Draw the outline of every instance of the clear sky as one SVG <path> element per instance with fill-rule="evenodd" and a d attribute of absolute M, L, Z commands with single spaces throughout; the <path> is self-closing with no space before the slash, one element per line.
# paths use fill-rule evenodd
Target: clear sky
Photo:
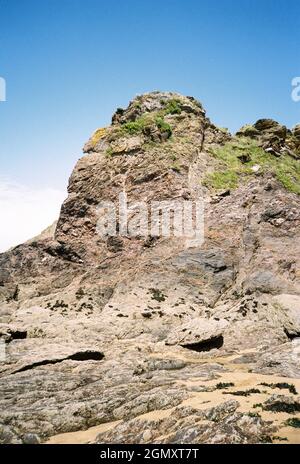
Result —
<path fill-rule="evenodd" d="M 300 75 L 300 0 L 55 0 L 0 0 L 0 76 L 5 78 L 7 86 L 7 102 L 0 102 L 0 209 L 1 219 L 0 250 L 9 242 L 10 231 L 3 218 L 3 209 L 10 205 L 11 188 L 15 204 L 21 208 L 27 191 L 34 211 L 42 189 L 52 192 L 50 221 L 64 194 L 68 178 L 86 140 L 95 128 L 109 124 L 112 112 L 118 107 L 127 105 L 128 101 L 137 94 L 153 90 L 169 90 L 195 96 L 203 103 L 209 117 L 217 124 L 234 131 L 244 124 L 262 117 L 271 117 L 291 127 L 300 121 L 300 102 L 296 103 L 291 99 L 291 79 Z"/>

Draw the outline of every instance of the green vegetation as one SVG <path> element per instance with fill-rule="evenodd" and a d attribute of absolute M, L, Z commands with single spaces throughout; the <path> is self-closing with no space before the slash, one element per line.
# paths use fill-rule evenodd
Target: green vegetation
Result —
<path fill-rule="evenodd" d="M 253 405 L 253 408 L 263 408 L 263 407 L 262 403 L 257 403 Z"/>
<path fill-rule="evenodd" d="M 229 129 L 225 127 L 218 127 L 219 130 L 225 134 L 229 134 Z"/>
<path fill-rule="evenodd" d="M 225 171 L 215 172 L 207 174 L 207 175 L 204 180 L 204 185 L 216 189 L 216 190 L 229 188 L 231 189 L 235 189 L 238 185 L 238 176 L 235 172 L 227 170 Z"/>
<path fill-rule="evenodd" d="M 180 173 L 181 171 L 181 167 L 179 163 L 178 162 L 174 162 L 170 167 L 174 172 Z"/>
<path fill-rule="evenodd" d="M 240 129 L 238 134 L 241 136 L 250 137 L 252 137 L 259 134 L 259 132 L 254 126 L 249 124 L 244 126 Z"/>
<path fill-rule="evenodd" d="M 224 383 L 221 382 L 216 385 L 216 389 L 225 389 L 230 387 L 234 387 L 235 386 L 234 383 L 228 382 L 227 384 L 226 382 Z"/>
<path fill-rule="evenodd" d="M 259 413 L 255 412 L 249 412 L 246 414 L 250 417 L 255 418 L 261 418 L 261 415 Z"/>
<path fill-rule="evenodd" d="M 115 127 L 113 129 L 108 136 L 108 141 L 114 141 L 120 137 L 137 135 L 142 134 L 147 135 L 151 134 L 151 129 L 158 129 L 164 140 L 169 139 L 172 135 L 172 129 L 169 123 L 165 121 L 165 116 L 179 114 L 181 113 L 180 100 L 173 98 L 175 99 L 162 100 L 163 109 L 155 112 L 146 112 L 139 117 L 137 117 L 134 121 L 126 122 Z M 141 109 L 142 105 L 138 100 L 132 104 L 136 108 Z M 124 114 L 124 110 L 121 108 L 117 110 L 117 114 Z"/>
<path fill-rule="evenodd" d="M 270 411 L 275 413 L 284 412 L 290 414 L 296 412 L 300 412 L 300 403 L 296 402 L 287 402 L 279 400 L 275 401 L 270 404 L 263 404 L 259 403 L 253 405 L 253 408 L 260 408 L 266 411 Z"/>
<path fill-rule="evenodd" d="M 166 297 L 159 289 L 151 288 L 150 291 L 152 293 L 152 297 L 151 298 L 156 301 L 161 302 L 165 301 Z"/>
<path fill-rule="evenodd" d="M 276 402 L 269 404 L 261 406 L 264 410 L 274 412 L 274 413 L 279 412 L 285 412 L 290 414 L 296 412 L 300 412 L 300 403 L 296 402 L 288 403 L 284 401 L 276 401 Z"/>
<path fill-rule="evenodd" d="M 142 107 L 141 103 L 138 101 L 134 101 L 133 106 L 138 109 L 141 109 Z"/>
<path fill-rule="evenodd" d="M 285 421 L 285 425 L 296 428 L 300 428 L 300 419 L 295 417 L 291 418 L 290 418 Z"/>
<path fill-rule="evenodd" d="M 157 117 L 155 120 L 157 126 L 161 133 L 167 133 L 169 138 L 172 134 L 172 130 L 169 124 L 165 122 L 163 118 L 161 117 Z"/>
<path fill-rule="evenodd" d="M 238 396 L 248 396 L 252 394 L 259 393 L 261 393 L 259 389 L 253 388 L 251 389 L 238 391 L 228 392 L 223 392 L 223 394 L 228 394 Z"/>
<path fill-rule="evenodd" d="M 297 395 L 298 394 L 294 384 L 290 384 L 285 382 L 280 382 L 282 383 L 262 383 L 259 385 L 264 386 L 274 389 L 276 388 L 281 389 L 288 389 L 290 393 Z"/>
<path fill-rule="evenodd" d="M 113 149 L 110 147 L 109 147 L 106 149 L 105 156 L 108 158 L 112 157 L 113 153 Z"/>
<path fill-rule="evenodd" d="M 283 441 L 287 441 L 289 440 L 285 437 L 281 437 L 276 435 L 272 437 L 272 440 Z"/>
<path fill-rule="evenodd" d="M 145 128 L 146 127 L 146 123 L 145 118 L 141 118 L 143 117 L 139 118 L 135 121 L 131 122 L 128 122 L 122 125 L 122 131 L 127 134 L 132 135 L 138 134 L 142 132 Z"/>
<path fill-rule="evenodd" d="M 293 175 L 293 167 L 289 165 L 285 165 L 279 166 L 279 167 L 276 173 L 277 180 L 280 181 L 283 186 L 289 191 L 295 193 L 300 194 L 300 172 L 299 167 L 300 169 L 299 162 L 297 167 L 298 169 L 297 175 Z M 295 165 L 297 162 L 295 159 L 294 161 Z M 289 156 L 290 160 L 292 160 Z"/>
<path fill-rule="evenodd" d="M 167 138 L 171 137 L 172 133 L 171 126 L 165 121 L 163 116 L 159 113 L 152 114 L 146 114 L 138 118 L 134 121 L 123 124 L 119 127 L 120 135 L 135 135 L 143 133 L 147 133 L 152 129 L 150 128 L 156 126 L 159 130 L 161 134 L 167 134 Z"/>
<path fill-rule="evenodd" d="M 273 441 L 272 438 L 268 435 L 262 435 L 260 438 L 260 443 L 266 443 L 270 444 L 274 442 Z"/>
<path fill-rule="evenodd" d="M 215 148 L 211 150 L 211 154 L 220 163 L 214 172 L 207 174 L 204 180 L 204 185 L 215 190 L 229 188 L 233 189 L 238 186 L 239 182 L 247 180 L 256 174 L 260 175 L 266 172 L 272 172 L 279 182 L 288 190 L 294 193 L 300 194 L 300 166 L 299 161 L 287 154 L 282 154 L 279 158 L 270 153 L 265 152 L 261 147 L 259 147 L 256 141 L 248 138 L 239 137 L 221 146 Z M 257 173 L 253 171 L 258 169 Z"/>
<path fill-rule="evenodd" d="M 172 99 L 168 101 L 166 107 L 164 111 L 165 114 L 181 114 L 181 109 L 179 105 L 180 101 L 176 99 Z"/>

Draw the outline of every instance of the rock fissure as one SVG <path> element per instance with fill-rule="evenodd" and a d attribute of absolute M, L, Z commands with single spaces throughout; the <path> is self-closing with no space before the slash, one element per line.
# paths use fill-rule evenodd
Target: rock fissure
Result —
<path fill-rule="evenodd" d="M 39 361 L 34 362 L 34 363 L 23 366 L 12 373 L 14 374 L 27 371 L 38 367 L 55 364 L 70 360 L 75 361 L 100 361 L 104 359 L 104 354 L 100 352 L 96 351 L 81 351 L 83 352 L 78 352 L 70 355 L 63 358 L 51 359 L 46 359 Z"/>

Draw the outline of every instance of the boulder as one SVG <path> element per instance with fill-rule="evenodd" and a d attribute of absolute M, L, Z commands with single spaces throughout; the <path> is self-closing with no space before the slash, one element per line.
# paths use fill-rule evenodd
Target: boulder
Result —
<path fill-rule="evenodd" d="M 199 348 L 199 351 L 203 350 L 204 351 L 214 348 L 221 347 L 223 343 L 223 336 L 224 330 L 228 324 L 225 320 L 221 320 L 217 321 L 212 319 L 195 318 L 189 322 L 178 327 L 171 331 L 166 340 L 166 345 L 179 345 L 184 347 Z"/>

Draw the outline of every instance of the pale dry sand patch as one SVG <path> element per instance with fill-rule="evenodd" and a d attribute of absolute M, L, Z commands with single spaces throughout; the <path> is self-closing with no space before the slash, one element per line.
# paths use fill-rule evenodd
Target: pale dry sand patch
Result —
<path fill-rule="evenodd" d="M 163 352 L 154 352 L 149 354 L 149 358 L 157 358 L 159 357 L 163 359 L 172 359 L 177 360 L 184 361 L 188 363 L 197 364 L 226 364 L 240 357 L 241 354 L 233 354 L 229 355 L 224 353 L 224 356 L 213 357 L 209 357 L 202 353 L 201 352 L 197 353 L 192 351 L 185 348 L 181 348 L 183 350 L 177 351 L 172 350 Z"/>
<path fill-rule="evenodd" d="M 105 432 L 117 426 L 121 421 L 119 420 L 117 421 L 111 422 L 92 427 L 86 430 L 82 431 L 64 433 L 60 434 L 50 437 L 46 444 L 87 444 L 95 441 L 98 434 Z"/>
<path fill-rule="evenodd" d="M 286 443 L 300 443 L 300 434 L 299 429 L 285 426 L 285 421 L 291 417 L 300 417 L 300 414 L 275 413 L 264 411 L 259 407 L 255 409 L 254 405 L 263 403 L 274 393 L 279 394 L 290 395 L 289 390 L 273 389 L 259 384 L 262 383 L 285 383 L 294 384 L 298 392 L 300 392 L 300 379 L 283 377 L 274 375 L 267 375 L 247 372 L 247 364 L 244 369 L 236 370 L 242 365 L 234 365 L 235 371 L 217 373 L 218 378 L 213 380 L 206 380 L 200 377 L 186 380 L 180 380 L 177 382 L 185 388 L 199 386 L 203 385 L 204 381 L 206 387 L 214 387 L 219 383 L 234 383 L 233 387 L 226 388 L 205 392 L 190 392 L 190 396 L 179 405 L 181 407 L 188 406 L 202 410 L 216 406 L 230 399 L 234 399 L 239 402 L 238 412 L 247 413 L 259 413 L 263 420 L 273 423 L 278 428 L 278 432 L 273 435 L 288 439 Z M 56 435 L 50 438 L 46 443 L 53 444 L 89 443 L 95 441 L 97 435 L 111 429 L 123 421 L 115 421 L 90 428 L 84 431 L 74 432 Z M 136 419 L 147 421 L 155 421 L 162 420 L 170 416 L 176 408 L 174 407 L 163 410 L 155 410 L 136 417 Z M 230 394 L 231 391 L 246 390 L 254 388 L 260 389 L 261 393 L 255 393 L 248 396 L 239 396 Z M 229 363 L 235 355 L 233 355 L 221 360 Z M 218 358 L 214 358 L 209 364 L 214 364 Z M 281 440 L 274 440 L 274 443 L 281 443 Z M 207 359 L 201 360 L 206 363 Z M 223 394 L 224 391 L 229 394 Z"/>
<path fill-rule="evenodd" d="M 218 380 L 210 380 L 205 382 L 205 386 L 212 387 L 219 383 L 234 383 L 234 387 L 215 390 L 211 392 L 194 392 L 192 396 L 182 402 L 182 406 L 190 406 L 197 409 L 205 409 L 216 406 L 229 399 L 234 399 L 238 401 L 240 405 L 237 410 L 243 413 L 258 413 L 264 421 L 272 422 L 278 429 L 276 435 L 287 439 L 286 443 L 300 443 L 300 429 L 284 426 L 286 420 L 292 417 L 296 417 L 300 418 L 300 414 L 290 414 L 282 412 L 276 413 L 262 410 L 260 407 L 255 408 L 254 405 L 263 403 L 269 398 L 271 394 L 291 395 L 289 391 L 285 389 L 271 388 L 259 384 L 264 383 L 272 384 L 277 383 L 285 383 L 294 384 L 300 394 L 300 379 L 269 375 L 245 372 L 234 372 L 227 372 L 221 373 Z M 245 396 L 229 395 L 231 391 L 247 390 L 253 388 L 259 389 L 262 393 L 256 393 Z M 181 382 L 187 386 L 203 385 L 203 380 L 194 381 L 188 380 Z M 281 443 L 281 440 L 274 440 L 274 443 Z M 222 394 L 227 391 L 228 394 Z"/>
<path fill-rule="evenodd" d="M 299 429 L 287 426 L 283 426 L 285 427 L 281 427 L 279 432 L 277 435 L 282 438 L 286 438 L 288 440 L 281 441 L 283 440 L 274 440 L 273 443 L 278 444 L 284 443 L 295 444 L 300 444 L 300 433 Z"/>
<path fill-rule="evenodd" d="M 136 417 L 136 419 L 147 421 L 156 421 L 167 418 L 168 417 L 171 415 L 175 408 L 174 406 L 173 408 L 171 408 L 163 410 L 155 410 L 141 415 Z"/>

